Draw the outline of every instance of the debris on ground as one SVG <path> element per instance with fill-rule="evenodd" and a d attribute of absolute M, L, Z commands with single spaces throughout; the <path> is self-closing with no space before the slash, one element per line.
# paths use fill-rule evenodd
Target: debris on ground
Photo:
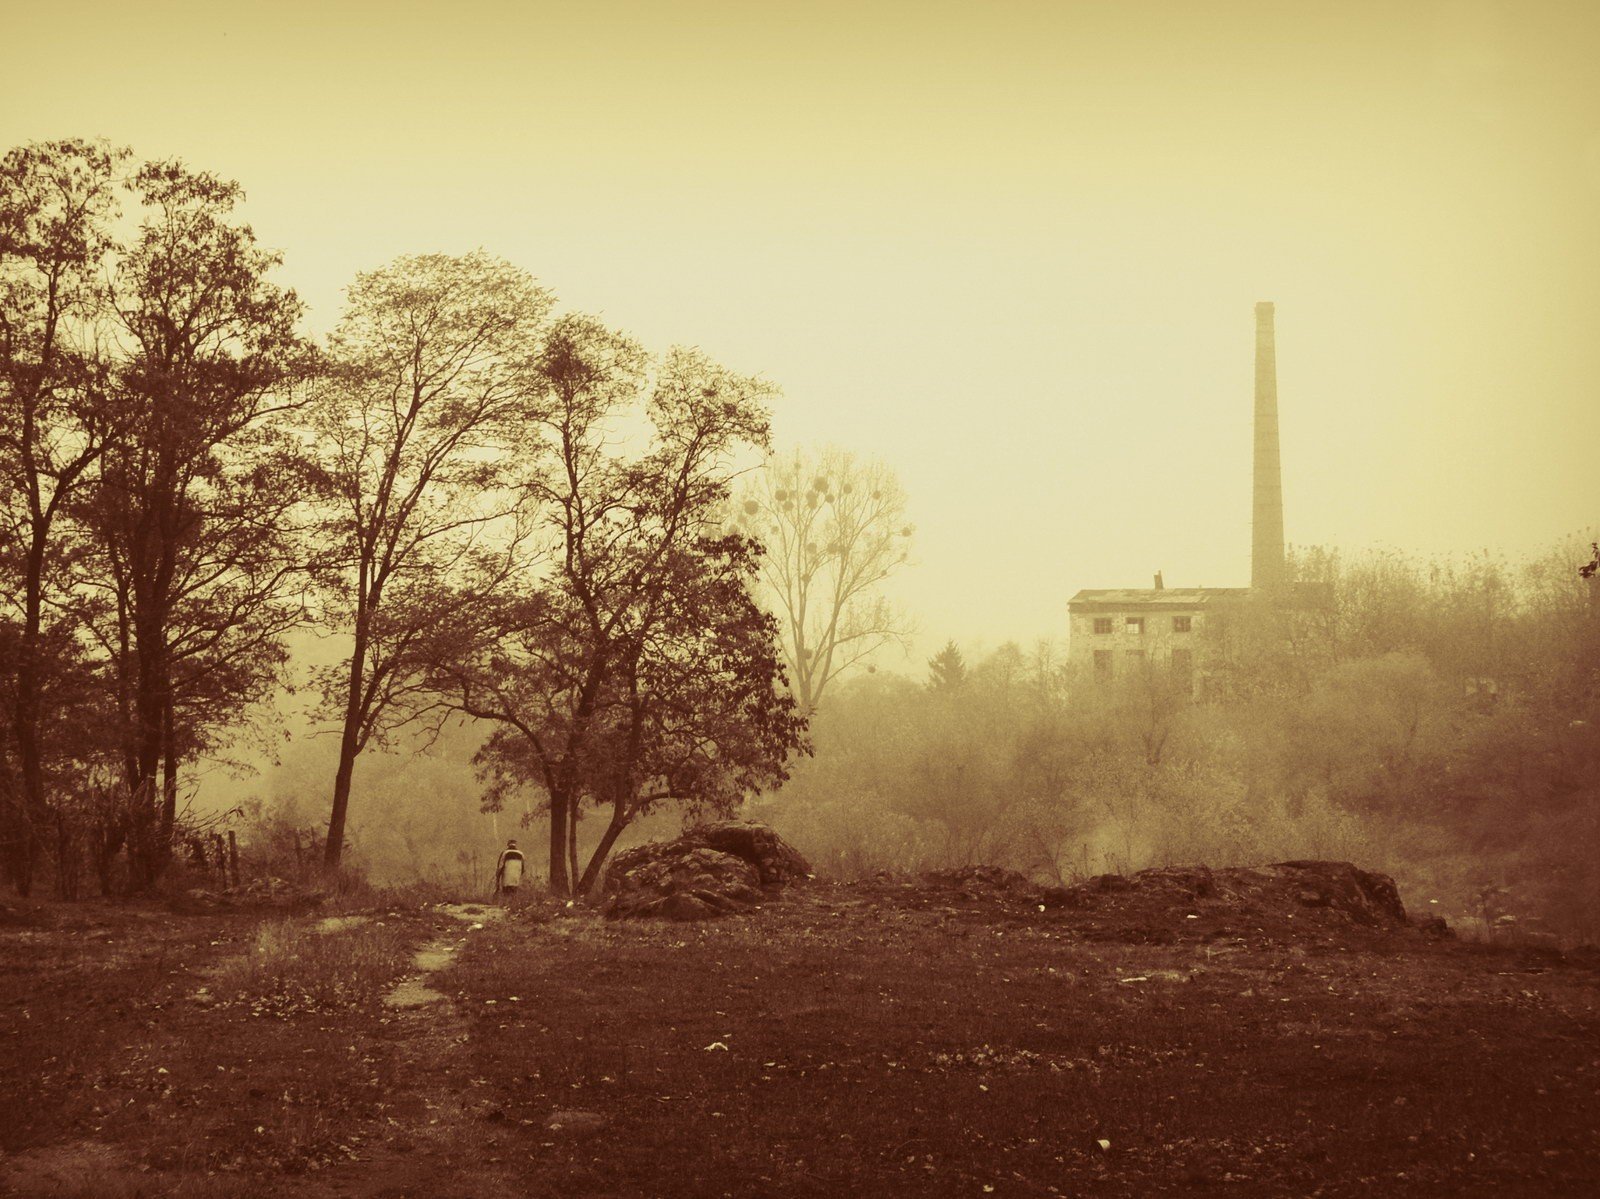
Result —
<path fill-rule="evenodd" d="M 810 869 L 805 859 L 768 826 L 751 821 L 724 821 L 692 829 L 672 841 L 651 843 L 617 854 L 605 877 L 603 911 L 608 918 L 655 918 L 675 920 L 696 920 L 751 910 L 775 895 L 785 886 L 810 877 Z"/>
<path fill-rule="evenodd" d="M 320 906 L 326 898 L 323 892 L 276 877 L 267 876 L 249 880 L 241 885 L 214 890 L 202 888 L 191 889 L 171 899 L 170 906 L 179 913 L 190 913 L 233 910 L 247 912 L 280 911 L 287 913 L 303 912 Z"/>
<path fill-rule="evenodd" d="M 608 1122 L 606 1117 L 596 1112 L 580 1110 L 559 1110 L 551 1113 L 544 1123 L 544 1127 L 551 1132 L 562 1132 L 578 1135 L 595 1132 L 605 1127 Z"/>

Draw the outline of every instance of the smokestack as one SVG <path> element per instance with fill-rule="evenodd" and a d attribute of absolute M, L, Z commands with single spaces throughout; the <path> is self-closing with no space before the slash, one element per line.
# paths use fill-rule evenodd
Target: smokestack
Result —
<path fill-rule="evenodd" d="M 1270 301 L 1255 304 L 1256 334 L 1251 587 L 1258 589 L 1272 589 L 1284 583 L 1285 561 L 1275 351 L 1274 306 Z"/>
<path fill-rule="evenodd" d="M 1154 575 L 1154 589 L 1159 591 L 1164 589 L 1163 575 L 1161 571 L 1157 571 Z"/>

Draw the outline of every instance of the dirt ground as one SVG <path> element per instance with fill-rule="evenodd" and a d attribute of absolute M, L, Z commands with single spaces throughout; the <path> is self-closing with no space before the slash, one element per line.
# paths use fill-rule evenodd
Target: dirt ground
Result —
<path fill-rule="evenodd" d="M 1587 1196 L 1600 1192 L 1600 971 L 1592 955 L 1469 944 L 1347 924 L 1324 912 L 1253 913 L 1208 903 L 1045 910 L 1007 895 L 889 881 L 813 885 L 752 914 L 703 924 L 607 923 L 586 910 L 532 903 L 497 921 L 476 910 L 369 911 L 365 917 L 425 955 L 332 1007 L 300 1007 L 277 996 L 220 1004 L 208 992 L 221 971 L 248 951 L 262 916 L 88 903 L 12 910 L 0 935 L 0 1192 L 14 1195 L 482 1199 L 515 1196 L 982 1196 L 986 1195 Z"/>

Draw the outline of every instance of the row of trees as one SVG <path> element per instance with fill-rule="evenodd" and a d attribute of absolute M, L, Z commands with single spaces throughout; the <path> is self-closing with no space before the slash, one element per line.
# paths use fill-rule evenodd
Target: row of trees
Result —
<path fill-rule="evenodd" d="M 228 742 L 286 682 L 286 634 L 305 624 L 346 635 L 350 652 L 314 680 L 340 745 L 323 860 L 340 864 L 353 776 L 361 752 L 411 725 L 432 730 L 461 715 L 493 722 L 479 760 L 494 802 L 513 788 L 537 787 L 550 811 L 550 880 L 558 892 L 591 887 L 614 839 L 640 814 L 669 801 L 725 809 L 747 791 L 779 783 L 806 724 L 785 686 L 775 622 L 752 599 L 762 547 L 728 520 L 737 464 L 767 450 L 769 387 L 682 349 L 658 358 L 590 317 L 554 314 L 554 298 L 523 271 L 487 255 L 407 257 L 356 279 L 335 333 L 321 346 L 300 335 L 301 303 L 270 277 L 280 263 L 237 217 L 238 186 L 172 162 L 138 165 L 103 144 L 66 141 L 14 149 L 0 168 L 0 645 L 5 723 L 0 758 L 0 850 L 9 880 L 24 893 L 52 855 L 63 880 L 75 848 L 89 847 L 105 884 L 124 850 L 134 886 L 152 884 L 171 856 L 186 771 Z M 584 867 L 576 861 L 576 822 L 585 803 L 608 810 L 608 833 Z"/>
<path fill-rule="evenodd" d="M 17 889 L 27 892 L 47 845 L 67 856 L 84 838 L 103 881 L 124 847 L 137 882 L 149 883 L 161 872 L 173 840 L 181 765 L 216 746 L 216 737 L 275 679 L 284 659 L 280 634 L 302 616 L 303 605 L 286 550 L 292 498 L 301 491 L 288 437 L 279 422 L 308 374 L 308 349 L 293 331 L 302 309 L 296 297 L 267 278 L 277 263 L 231 215 L 238 187 L 174 164 L 130 165 L 125 154 L 91 142 L 63 142 L 15 149 L 0 164 L 0 573 L 6 608 L 0 631 L 7 750 L 0 782 L 0 862 Z"/>

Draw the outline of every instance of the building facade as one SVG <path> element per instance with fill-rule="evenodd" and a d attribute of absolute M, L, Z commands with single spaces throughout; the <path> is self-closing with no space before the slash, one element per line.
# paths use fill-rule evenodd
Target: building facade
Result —
<path fill-rule="evenodd" d="M 1262 597 L 1279 606 L 1290 598 L 1286 576 L 1277 397 L 1274 304 L 1265 301 L 1255 305 L 1255 372 L 1252 513 L 1252 576 L 1249 588 L 1166 588 L 1159 573 L 1152 588 L 1088 589 L 1079 591 L 1069 602 L 1069 657 L 1080 678 L 1106 683 L 1149 678 L 1154 670 L 1196 694 L 1206 672 L 1230 642 L 1222 633 L 1229 612 L 1238 612 L 1251 597 Z"/>
<path fill-rule="evenodd" d="M 1088 589 L 1079 591 L 1069 602 L 1069 655 L 1079 677 L 1102 683 L 1137 680 L 1153 669 L 1164 670 L 1194 689 L 1223 642 L 1215 626 L 1252 594 L 1249 588 L 1166 588 L 1159 585 L 1150 589 Z"/>

